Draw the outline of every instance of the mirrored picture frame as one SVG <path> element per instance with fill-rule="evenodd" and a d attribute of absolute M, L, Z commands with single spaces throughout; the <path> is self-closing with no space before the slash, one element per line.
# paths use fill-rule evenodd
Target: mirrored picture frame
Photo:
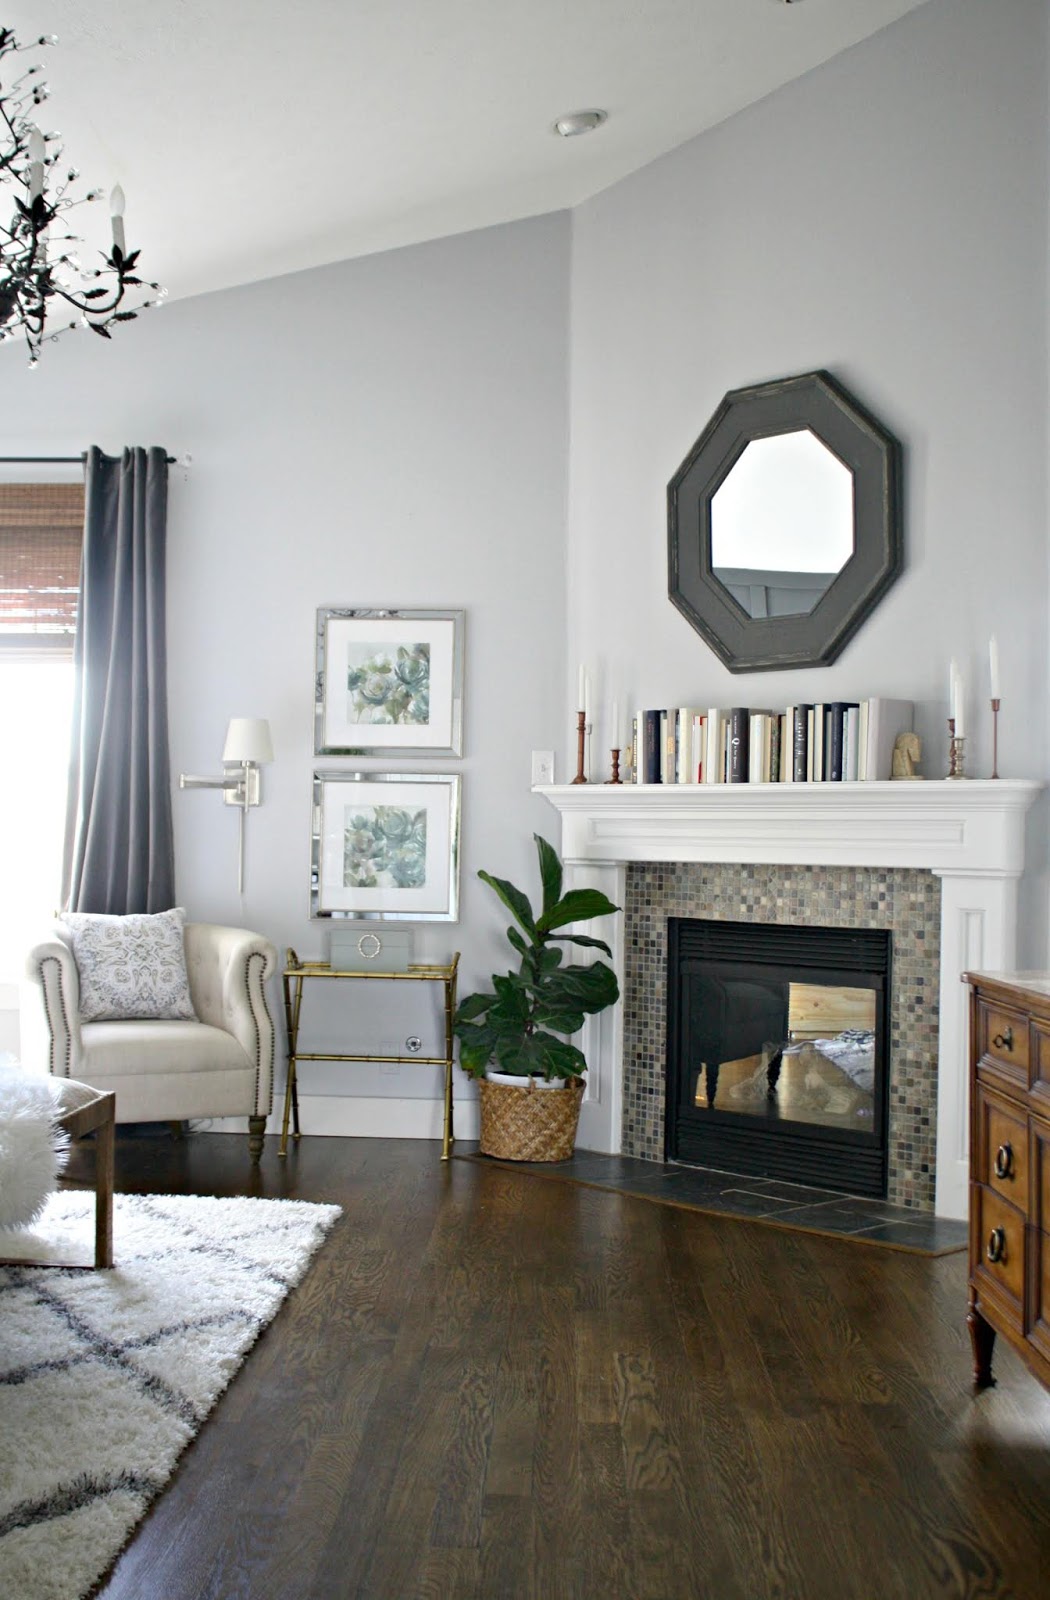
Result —
<path fill-rule="evenodd" d="M 310 913 L 312 919 L 333 919 L 452 922 L 458 920 L 461 779 L 459 774 L 315 771 L 313 777 L 313 811 Z"/>
<path fill-rule="evenodd" d="M 315 756 L 369 755 L 462 756 L 464 611 L 456 610 L 324 607 L 316 612 Z"/>

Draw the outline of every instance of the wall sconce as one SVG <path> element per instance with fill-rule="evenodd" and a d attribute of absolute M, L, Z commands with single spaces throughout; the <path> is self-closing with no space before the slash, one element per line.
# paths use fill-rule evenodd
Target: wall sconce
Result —
<path fill-rule="evenodd" d="M 238 893 L 244 893 L 244 826 L 248 808 L 259 804 L 261 799 L 260 766 L 275 759 L 268 720 L 255 718 L 230 718 L 222 757 L 225 769 L 223 777 L 209 777 L 180 774 L 179 788 L 217 788 L 223 790 L 225 803 L 239 807 L 238 876 Z"/>

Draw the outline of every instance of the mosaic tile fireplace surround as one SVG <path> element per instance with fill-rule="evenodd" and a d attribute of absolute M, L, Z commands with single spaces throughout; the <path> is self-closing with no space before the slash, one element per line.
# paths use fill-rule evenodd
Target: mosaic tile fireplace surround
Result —
<path fill-rule="evenodd" d="M 663 786 L 563 785 L 538 790 L 560 814 L 567 887 L 594 885 L 626 911 L 601 930 L 614 950 L 623 996 L 620 1004 L 587 1023 L 581 1040 L 589 1072 L 577 1143 L 579 1148 L 664 1160 L 667 916 L 893 929 L 890 1028 L 890 1202 L 950 1218 L 965 1218 L 968 1206 L 967 1012 L 962 972 L 1008 970 L 1016 966 L 1017 884 L 1024 867 L 1025 816 L 1042 786 L 1026 780 L 933 781 L 850 784 Z"/>
<path fill-rule="evenodd" d="M 693 917 L 727 921 L 800 926 L 890 929 L 893 941 L 892 988 L 890 1000 L 888 1200 L 895 1204 L 933 1212 L 935 1184 L 940 900 L 940 881 L 930 872 L 902 869 L 864 869 L 692 863 L 631 863 L 625 877 L 622 1154 L 659 1161 L 665 1157 L 667 928 L 668 917 Z"/>

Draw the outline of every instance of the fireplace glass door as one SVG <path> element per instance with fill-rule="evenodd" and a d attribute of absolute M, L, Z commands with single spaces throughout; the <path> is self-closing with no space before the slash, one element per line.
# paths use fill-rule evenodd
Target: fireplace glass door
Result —
<path fill-rule="evenodd" d="M 818 929 L 672 919 L 669 926 L 668 1149 L 669 1158 L 864 1194 L 886 1193 L 886 1062 L 889 935 L 885 931 Z"/>

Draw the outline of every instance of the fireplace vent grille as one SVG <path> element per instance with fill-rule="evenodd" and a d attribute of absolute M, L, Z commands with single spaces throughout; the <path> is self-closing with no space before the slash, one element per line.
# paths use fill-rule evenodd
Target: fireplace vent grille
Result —
<path fill-rule="evenodd" d="M 671 919 L 680 958 L 799 967 L 811 966 L 845 972 L 873 974 L 888 972 L 888 941 L 883 930 L 849 929 L 684 919 Z"/>

